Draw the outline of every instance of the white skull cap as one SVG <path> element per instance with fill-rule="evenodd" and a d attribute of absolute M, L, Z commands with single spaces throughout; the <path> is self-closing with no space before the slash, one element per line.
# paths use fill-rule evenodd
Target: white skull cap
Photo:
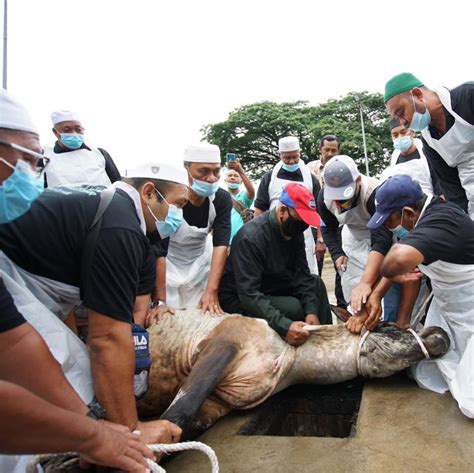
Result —
<path fill-rule="evenodd" d="M 55 125 L 62 122 L 69 121 L 76 121 L 80 122 L 80 119 L 77 113 L 72 111 L 64 110 L 60 110 L 56 111 L 51 114 L 51 118 L 53 125 Z"/>
<path fill-rule="evenodd" d="M 216 145 L 205 143 L 199 143 L 199 144 L 186 147 L 184 154 L 184 161 L 187 162 L 212 163 L 221 163 L 220 148 Z"/>
<path fill-rule="evenodd" d="M 298 151 L 300 150 L 300 145 L 298 137 L 288 136 L 284 137 L 279 140 L 279 152 L 283 152 Z"/>
<path fill-rule="evenodd" d="M 4 89 L 1 89 L 0 94 L 0 128 L 4 128 L 14 130 L 33 133 L 37 135 L 39 134 L 34 124 L 28 111 L 17 99 Z"/>
<path fill-rule="evenodd" d="M 184 167 L 177 167 L 166 164 L 151 162 L 126 171 L 126 178 L 147 178 L 173 182 L 187 186 L 189 186 L 188 173 Z"/>

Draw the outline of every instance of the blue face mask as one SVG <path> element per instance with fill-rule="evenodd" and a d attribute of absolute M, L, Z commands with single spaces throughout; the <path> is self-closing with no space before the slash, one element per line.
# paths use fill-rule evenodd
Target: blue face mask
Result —
<path fill-rule="evenodd" d="M 401 221 L 400 219 L 400 224 L 395 227 L 395 228 L 389 230 L 399 239 L 399 240 L 405 237 L 409 234 L 409 230 L 408 230 L 402 226 L 403 216 L 403 212 L 402 210 Z"/>
<path fill-rule="evenodd" d="M 297 164 L 283 164 L 282 167 L 285 170 L 291 173 L 295 172 L 300 169 L 299 164 L 300 163 L 295 163 Z"/>
<path fill-rule="evenodd" d="M 398 226 L 390 230 L 399 240 L 405 237 L 409 234 L 409 231 L 402 226 L 403 225 L 398 225 Z"/>
<path fill-rule="evenodd" d="M 156 191 L 163 199 L 168 205 L 168 212 L 164 220 L 162 221 L 157 218 L 148 206 L 149 211 L 155 219 L 156 228 L 161 238 L 163 239 L 167 238 L 177 232 L 181 225 L 183 220 L 183 210 L 178 208 L 174 204 L 169 204 L 161 193 L 156 189 Z"/>
<path fill-rule="evenodd" d="M 215 194 L 219 188 L 219 182 L 212 183 L 212 184 L 207 182 L 194 179 L 191 188 L 196 194 L 202 197 L 209 197 Z"/>
<path fill-rule="evenodd" d="M 425 103 L 425 112 L 421 113 L 416 111 L 414 98 L 412 94 L 413 108 L 414 106 L 414 112 L 409 128 L 413 130 L 418 132 L 424 129 L 430 124 L 431 120 L 431 116 L 428 109 Z"/>
<path fill-rule="evenodd" d="M 22 160 L 18 160 L 16 166 L 13 166 L 2 158 L 0 158 L 1 162 L 14 169 L 14 171 L 3 183 L 0 187 L 0 223 L 2 224 L 10 222 L 21 216 L 29 210 L 33 202 L 40 196 L 44 189 L 44 177 L 35 175 L 28 164 Z"/>
<path fill-rule="evenodd" d="M 405 136 L 394 140 L 394 148 L 397 149 L 402 152 L 405 152 L 410 149 L 413 143 L 413 140 L 411 136 Z"/>
<path fill-rule="evenodd" d="M 236 183 L 228 183 L 227 186 L 229 189 L 238 189 L 240 188 L 240 184 Z"/>
<path fill-rule="evenodd" d="M 80 134 L 72 133 L 61 133 L 60 136 L 60 141 L 68 148 L 74 150 L 80 149 L 84 142 L 84 136 Z"/>

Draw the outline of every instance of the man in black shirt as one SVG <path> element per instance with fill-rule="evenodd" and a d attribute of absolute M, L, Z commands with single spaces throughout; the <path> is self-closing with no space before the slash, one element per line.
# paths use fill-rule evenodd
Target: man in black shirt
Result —
<path fill-rule="evenodd" d="M 0 414 L 2 426 L 15 422 L 15 432 L 9 440 L 2 442 L 1 452 L 14 453 L 53 451 L 66 451 L 76 447 L 91 460 L 100 464 L 123 468 L 140 467 L 139 459 L 144 450 L 129 439 L 122 433 L 96 423 L 87 417 L 89 409 L 70 384 L 39 333 L 27 322 L 16 306 L 7 288 L 3 277 L 7 277 L 8 285 L 14 290 L 15 298 L 24 289 L 17 285 L 14 278 L 0 268 L 0 332 L 0 402 L 6 407 Z M 0 222 L 4 224 L 23 217 L 41 194 L 43 186 L 43 173 L 48 161 L 42 156 L 38 134 L 25 108 L 5 91 L 0 91 L 0 185 Z M 70 349 L 77 349 L 80 342 L 65 332 L 61 340 L 54 340 L 54 350 L 64 364 L 70 360 L 57 348 L 63 343 L 70 344 Z M 11 471 L 16 468 L 18 457 L 0 455 L 0 471 Z M 83 450 L 81 441 L 94 442 L 94 448 Z M 38 306 L 31 300 L 29 309 L 35 312 Z M 80 389 L 82 396 L 86 395 L 87 389 Z M 29 408 L 28 413 L 24 408 L 26 402 Z M 1 260 L 5 261 L 4 255 L 0 253 Z M 125 453 L 126 443 L 130 451 Z M 56 435 L 56 442 L 50 443 Z"/>
<path fill-rule="evenodd" d="M 72 187 L 80 189 L 82 187 L 107 187 L 112 183 L 120 180 L 120 174 L 110 154 L 104 149 L 91 147 L 84 142 L 84 128 L 76 112 L 61 110 L 52 113 L 51 117 L 54 128 L 52 130 L 57 140 L 52 148 L 45 146 L 45 154 L 51 161 L 49 168 L 45 174 L 45 185 L 50 188 L 63 187 Z"/>
<path fill-rule="evenodd" d="M 189 177 L 189 201 L 183 210 L 184 221 L 182 226 L 170 239 L 167 260 L 167 304 L 172 307 L 181 308 L 190 308 L 197 307 L 202 310 L 217 314 L 222 313 L 218 297 L 218 289 L 227 258 L 231 232 L 231 220 L 232 200 L 228 193 L 219 187 L 221 164 L 220 149 L 215 145 L 204 143 L 198 145 L 186 147 L 184 165 Z"/>
<path fill-rule="evenodd" d="M 415 131 L 422 131 L 423 151 L 432 168 L 437 176 L 444 195 L 448 201 L 454 202 L 474 217 L 474 82 L 467 82 L 451 90 L 441 87 L 428 88 L 418 79 L 410 73 L 402 73 L 389 80 L 386 85 L 384 98 L 387 109 L 391 116 L 399 119 L 402 125 Z"/>
<path fill-rule="evenodd" d="M 462 412 L 469 417 L 474 417 L 474 377 L 472 368 L 474 363 L 474 223 L 457 205 L 424 195 L 418 183 L 406 175 L 398 175 L 388 180 L 376 192 L 376 212 L 368 224 L 372 229 L 384 225 L 400 236 L 400 241 L 392 247 L 386 256 L 381 268 L 382 277 L 391 278 L 402 276 L 406 278 L 417 277 L 422 273 L 430 278 L 433 294 L 433 300 L 426 318 L 426 326 L 440 325 L 447 331 L 452 341 L 450 351 L 438 360 L 422 362 L 415 371 L 415 378 L 422 387 L 440 392 L 449 390 L 457 401 Z M 377 324 L 377 319 L 370 314 L 365 325 L 370 329 Z M 426 364 L 434 365 L 427 369 Z"/>
<path fill-rule="evenodd" d="M 161 428 L 156 422 L 138 423 L 133 387 L 134 353 L 130 326 L 135 316 L 141 317 L 146 313 L 155 283 L 155 266 L 154 255 L 146 235 L 160 230 L 158 223 L 165 221 L 172 205 L 181 208 L 187 203 L 186 175 L 181 168 L 175 171 L 177 178 L 172 178 L 165 172 L 168 167 L 153 163 L 140 168 L 142 174 L 127 177 L 126 182 L 115 183 L 115 192 L 103 214 L 95 241 L 91 237 L 94 233 L 90 228 L 99 206 L 100 196 L 80 193 L 64 194 L 50 190 L 45 191 L 32 205 L 30 211 L 10 223 L 0 226 L 0 244 L 9 264 L 14 266 L 31 291 L 42 304 L 46 311 L 50 310 L 63 319 L 80 299 L 89 312 L 89 343 L 94 391 L 110 420 L 125 425 L 134 430 L 138 426 L 148 443 L 153 442 Z"/>
<path fill-rule="evenodd" d="M 309 332 L 303 328 L 307 325 L 331 324 L 331 318 L 326 290 L 321 278 L 310 274 L 305 255 L 303 231 L 310 225 L 319 227 L 320 221 L 312 193 L 300 184 L 292 183 L 286 185 L 280 196 L 280 203 L 273 209 L 245 225 L 234 238 L 230 255 L 221 284 L 219 294 L 221 305 L 226 312 L 237 313 L 265 319 L 273 329 L 293 345 L 300 345 L 308 339 Z"/>
<path fill-rule="evenodd" d="M 312 191 L 315 202 L 321 187 L 318 180 L 311 172 L 301 158 L 300 145 L 298 138 L 290 136 L 279 139 L 279 148 L 280 162 L 270 171 L 265 174 L 262 179 L 259 186 L 255 203 L 255 215 L 256 217 L 277 205 L 282 188 L 289 182 L 298 182 L 305 186 L 308 190 Z M 317 229 L 308 229 L 305 233 L 305 250 L 309 269 L 312 274 L 318 274 L 317 262 L 315 257 L 317 236 Z"/>

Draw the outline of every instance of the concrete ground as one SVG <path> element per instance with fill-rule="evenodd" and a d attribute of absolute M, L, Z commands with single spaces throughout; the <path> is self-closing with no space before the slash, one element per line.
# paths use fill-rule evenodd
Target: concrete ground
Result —
<path fill-rule="evenodd" d="M 251 419 L 255 412 L 234 412 L 220 421 L 199 438 L 215 450 L 223 473 L 281 473 L 285 472 L 370 473 L 387 472 L 394 473 L 433 472 L 451 473 L 474 473 L 474 421 L 463 416 L 449 393 L 442 395 L 419 389 L 413 381 L 402 376 L 381 380 L 370 380 L 365 383 L 356 428 L 356 436 L 345 438 L 312 437 L 246 436 L 238 435 L 239 429 Z M 168 473 L 198 473 L 211 471 L 210 464 L 206 456 L 198 452 L 186 452 L 172 458 L 163 465 Z M 326 258 L 323 274 L 331 300 L 334 286 L 334 272 L 331 262 Z"/>
<path fill-rule="evenodd" d="M 237 434 L 256 412 L 235 412 L 220 421 L 199 438 L 215 450 L 223 473 L 278 473 L 288 472 L 369 473 L 376 472 L 405 473 L 422 472 L 465 473 L 474 472 L 474 422 L 461 415 L 456 403 L 449 394 L 440 395 L 419 389 L 413 381 L 399 377 L 383 380 L 370 380 L 365 384 L 354 438 L 245 436 Z M 197 452 L 185 452 L 175 457 L 163 465 L 168 473 L 198 473 L 211 471 L 209 462 L 204 454 Z"/>

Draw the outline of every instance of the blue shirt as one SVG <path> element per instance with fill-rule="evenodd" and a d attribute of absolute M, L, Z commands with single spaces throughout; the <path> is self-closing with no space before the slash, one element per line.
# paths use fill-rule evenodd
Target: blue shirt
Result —
<path fill-rule="evenodd" d="M 236 234 L 244 224 L 243 220 L 241 216 L 237 210 L 233 206 L 231 214 L 231 231 L 230 244 Z M 246 207 L 250 207 L 254 200 L 249 198 L 247 193 L 245 190 L 240 192 L 235 196 L 229 192 L 232 198 L 242 203 Z"/>

